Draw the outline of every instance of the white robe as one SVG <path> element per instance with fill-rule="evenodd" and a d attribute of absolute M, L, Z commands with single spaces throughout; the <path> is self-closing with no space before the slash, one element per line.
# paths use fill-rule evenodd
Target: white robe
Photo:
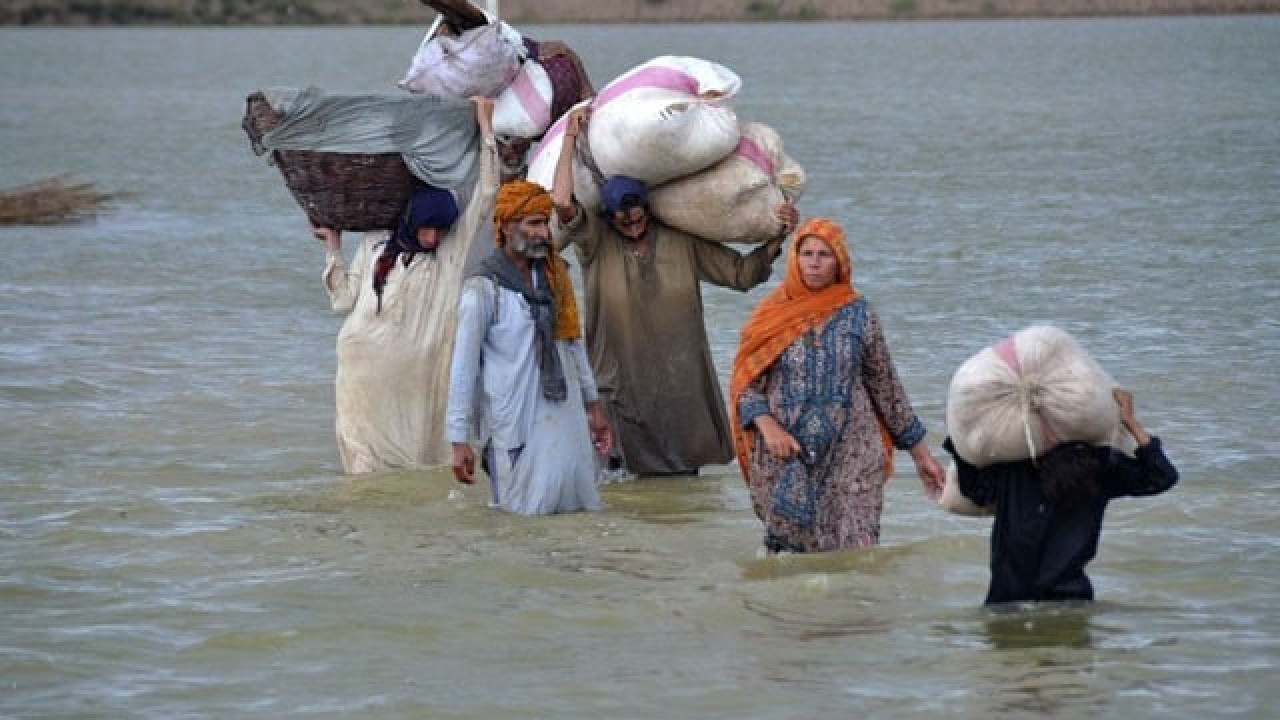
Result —
<path fill-rule="evenodd" d="M 541 389 L 535 326 L 529 306 L 521 294 L 501 287 L 485 276 L 467 279 L 459 299 L 458 334 L 454 349 L 446 427 L 448 440 L 459 443 L 476 441 L 478 448 L 492 443 L 491 490 L 493 503 L 511 512 L 529 515 L 600 509 L 601 504 L 597 486 L 598 469 L 584 405 L 597 399 L 596 388 L 582 340 L 556 342 L 566 381 L 567 397 L 559 403 L 544 398 Z M 509 451 L 519 449 L 519 456 L 512 464 Z"/>
<path fill-rule="evenodd" d="M 497 157 L 492 138 L 484 142 L 477 185 L 463 213 L 433 253 L 416 253 L 407 267 L 399 258 L 385 280 L 380 311 L 372 283 L 374 265 L 389 234 L 385 232 L 366 233 L 347 270 L 340 254 L 329 253 L 322 278 L 335 312 L 348 313 L 337 339 L 337 372 L 335 382 L 335 423 L 340 456 L 345 472 L 353 474 L 396 468 L 420 468 L 449 464 L 452 452 L 443 431 L 458 295 L 473 246 L 492 247 L 491 223 L 497 188 Z"/>

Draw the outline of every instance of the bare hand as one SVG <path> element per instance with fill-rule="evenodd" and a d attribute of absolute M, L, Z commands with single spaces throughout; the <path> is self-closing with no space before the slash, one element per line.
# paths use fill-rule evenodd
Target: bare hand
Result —
<path fill-rule="evenodd" d="M 568 114 L 566 121 L 564 130 L 566 137 L 574 137 L 578 134 L 586 130 L 590 111 L 590 105 L 585 105 L 572 109 Z"/>
<path fill-rule="evenodd" d="M 1121 419 L 1127 423 L 1135 417 L 1134 402 L 1134 397 L 1132 393 L 1120 388 L 1114 388 L 1112 394 L 1119 408 Z"/>
<path fill-rule="evenodd" d="M 1112 394 L 1119 408 L 1121 422 L 1128 429 L 1138 446 L 1145 446 L 1150 440 L 1150 436 L 1137 418 L 1134 406 L 1134 398 L 1131 392 L 1115 387 Z"/>
<path fill-rule="evenodd" d="M 930 500 L 935 501 L 941 496 L 945 483 L 945 471 L 935 460 L 927 445 L 923 441 L 911 448 L 911 456 L 926 495 Z"/>
<path fill-rule="evenodd" d="M 754 423 L 769 453 L 782 459 L 789 459 L 796 456 L 802 451 L 802 447 L 797 440 L 770 415 L 763 415 L 755 418 Z"/>
<path fill-rule="evenodd" d="M 613 445 L 613 436 L 612 431 L 603 413 L 600 409 L 598 403 L 592 403 L 587 406 L 587 418 L 593 447 L 597 455 L 604 457 L 608 455 Z"/>
<path fill-rule="evenodd" d="M 338 252 L 341 248 L 341 232 L 332 228 L 312 225 L 312 235 L 325 244 L 326 248 L 329 252 Z"/>
<path fill-rule="evenodd" d="M 453 443 L 452 448 L 452 468 L 456 481 L 465 484 L 470 484 L 474 483 L 475 461 L 475 455 L 470 445 L 465 443 Z"/>
<path fill-rule="evenodd" d="M 798 224 L 799 215 L 796 207 L 791 201 L 787 201 L 778 207 L 775 212 L 776 216 L 782 221 L 781 236 L 785 237 L 795 230 Z"/>

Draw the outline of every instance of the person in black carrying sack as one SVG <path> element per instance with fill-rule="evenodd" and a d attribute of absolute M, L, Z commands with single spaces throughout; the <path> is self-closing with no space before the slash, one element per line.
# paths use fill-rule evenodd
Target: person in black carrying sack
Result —
<path fill-rule="evenodd" d="M 979 506 L 995 506 L 995 516 L 991 538 L 990 583 L 985 605 L 1032 601 L 1093 601 L 1094 589 L 1084 569 L 1097 553 L 1105 509 L 1113 498 L 1129 496 L 1149 496 L 1165 492 L 1177 482 L 1179 474 L 1164 452 L 1159 438 L 1149 435 L 1135 415 L 1132 393 L 1118 388 L 1112 391 L 1120 410 L 1121 421 L 1138 445 L 1133 458 L 1114 448 L 1077 442 L 1063 443 L 1033 460 L 1000 463 L 979 469 L 959 456 L 950 437 L 942 445 L 954 458 L 960 492 Z"/>

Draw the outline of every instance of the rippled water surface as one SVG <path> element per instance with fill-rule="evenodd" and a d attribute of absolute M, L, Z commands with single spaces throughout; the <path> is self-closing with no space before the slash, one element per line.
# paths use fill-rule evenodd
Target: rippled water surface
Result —
<path fill-rule="evenodd" d="M 312 84 L 343 92 L 393 92 L 422 29 L 0 29 L 0 187 L 66 171 L 132 197 L 98 221 L 68 227 L 0 227 L 0 716 L 19 718 L 331 717 L 406 718 L 964 717 L 1270 718 L 1278 705 L 1277 455 L 1280 342 L 1280 17 L 782 26 L 524 27 L 534 37 L 570 41 L 599 84 L 655 54 L 715 58 L 744 77 L 739 116 L 776 126 L 810 177 L 801 212 L 836 216 L 851 232 L 858 284 L 881 312 L 900 371 L 936 446 L 943 436 L 943 399 L 952 370 L 984 344 L 1035 321 L 1065 326 L 1136 396 L 1142 415 L 1184 473 L 1173 493 L 1114 505 L 1092 573 L 1101 601 L 1089 608 L 984 613 L 988 522 L 948 516 L 922 499 L 905 455 L 889 492 L 882 548 L 816 557 L 760 559 L 759 531 L 735 468 L 714 468 L 700 477 L 608 485 L 602 514 L 526 519 L 493 513 L 477 489 L 455 490 L 446 471 L 341 477 L 332 435 L 335 318 L 318 283 L 323 257 L 276 171 L 252 156 L 239 124 L 245 94 L 263 86 Z M 709 290 L 707 312 L 717 363 L 727 373 L 741 321 L 767 287 L 746 295 Z"/>

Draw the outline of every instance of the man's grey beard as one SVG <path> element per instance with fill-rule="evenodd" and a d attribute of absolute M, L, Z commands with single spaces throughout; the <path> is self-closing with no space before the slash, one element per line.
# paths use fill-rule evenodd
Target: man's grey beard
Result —
<path fill-rule="evenodd" d="M 514 234 L 508 241 L 511 248 L 514 252 L 524 257 L 531 259 L 542 259 L 548 257 L 550 253 L 550 247 L 549 243 L 539 239 L 531 238 Z"/>
<path fill-rule="evenodd" d="M 550 254 L 550 247 L 547 243 L 538 242 L 525 250 L 523 254 L 528 258 L 533 259 L 546 259 Z"/>

